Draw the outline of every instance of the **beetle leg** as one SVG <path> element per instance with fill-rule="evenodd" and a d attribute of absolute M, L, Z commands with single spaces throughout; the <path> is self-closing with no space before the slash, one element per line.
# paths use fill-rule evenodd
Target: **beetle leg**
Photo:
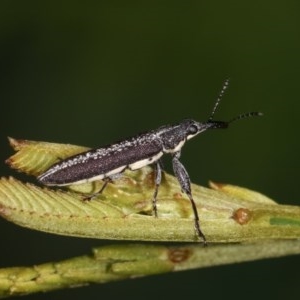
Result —
<path fill-rule="evenodd" d="M 85 195 L 83 199 L 85 201 L 89 201 L 101 194 L 102 194 L 102 193 L 106 187 L 108 183 L 112 181 L 112 179 L 113 178 L 107 177 L 103 179 L 104 182 L 102 186 L 99 191 L 89 195 Z"/>
<path fill-rule="evenodd" d="M 180 185 L 183 192 L 188 196 L 191 203 L 194 215 L 194 224 L 195 230 L 199 238 L 203 239 L 205 246 L 206 244 L 206 239 L 203 233 L 200 228 L 200 224 L 199 219 L 197 208 L 192 195 L 191 188 L 190 179 L 188 174 L 185 168 L 181 162 L 179 160 L 180 156 L 180 152 L 176 152 L 174 155 L 172 160 L 174 173 Z"/>
<path fill-rule="evenodd" d="M 162 175 L 162 165 L 160 160 L 159 159 L 156 163 L 155 180 L 155 188 L 152 200 L 152 203 L 154 215 L 156 217 L 158 217 L 157 210 L 157 196 L 159 187 L 161 183 Z"/>

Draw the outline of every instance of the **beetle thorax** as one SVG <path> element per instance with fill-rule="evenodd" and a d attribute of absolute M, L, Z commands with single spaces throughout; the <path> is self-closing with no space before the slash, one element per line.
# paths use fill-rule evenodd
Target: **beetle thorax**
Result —
<path fill-rule="evenodd" d="M 184 120 L 184 121 L 178 124 L 165 126 L 160 128 L 157 130 L 157 134 L 163 146 L 163 149 L 164 153 L 174 153 L 180 151 L 183 146 L 185 143 L 191 136 L 191 125 L 193 125 L 195 121 L 191 120 Z M 193 131 L 192 133 L 193 136 L 197 134 L 197 129 L 194 133 Z"/>

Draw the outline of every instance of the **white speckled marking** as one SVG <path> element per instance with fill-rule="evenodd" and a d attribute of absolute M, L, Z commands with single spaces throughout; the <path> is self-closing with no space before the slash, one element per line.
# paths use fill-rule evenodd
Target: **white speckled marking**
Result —
<path fill-rule="evenodd" d="M 173 153 L 177 152 L 182 148 L 186 141 L 184 140 L 183 140 L 179 143 L 178 143 L 176 147 L 172 149 L 167 149 L 163 148 L 165 154 L 166 153 Z"/>
<path fill-rule="evenodd" d="M 129 169 L 132 170 L 136 170 L 148 165 L 151 164 L 159 159 L 163 154 L 163 152 L 159 152 L 159 153 L 149 158 L 144 159 L 133 163 L 128 166 Z"/>

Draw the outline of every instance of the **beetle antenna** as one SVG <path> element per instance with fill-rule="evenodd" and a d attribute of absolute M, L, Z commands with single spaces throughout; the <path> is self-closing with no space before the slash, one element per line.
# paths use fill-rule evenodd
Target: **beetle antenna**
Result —
<path fill-rule="evenodd" d="M 221 101 L 226 89 L 227 89 L 227 88 L 229 84 L 229 79 L 227 79 L 224 83 L 222 88 L 216 101 L 211 114 L 208 120 L 208 122 L 212 121 L 213 118 L 218 106 L 219 106 L 220 101 Z"/>
<path fill-rule="evenodd" d="M 237 116 L 229 121 L 228 120 L 228 124 L 241 119 L 252 117 L 263 116 L 263 113 L 259 112 L 249 112 L 247 113 L 241 114 Z"/>

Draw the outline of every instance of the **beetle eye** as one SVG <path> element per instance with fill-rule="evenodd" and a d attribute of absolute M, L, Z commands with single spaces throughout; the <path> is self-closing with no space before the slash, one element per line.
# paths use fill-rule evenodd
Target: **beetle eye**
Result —
<path fill-rule="evenodd" d="M 198 127 L 195 125 L 190 125 L 188 131 L 190 135 L 193 135 L 197 133 L 198 131 Z"/>

